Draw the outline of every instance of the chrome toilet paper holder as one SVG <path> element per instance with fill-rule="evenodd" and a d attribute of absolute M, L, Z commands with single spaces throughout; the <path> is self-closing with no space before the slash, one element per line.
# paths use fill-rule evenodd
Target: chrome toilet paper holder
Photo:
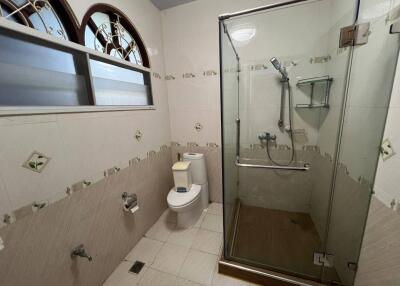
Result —
<path fill-rule="evenodd" d="M 138 203 L 137 194 L 124 192 L 122 195 L 123 207 L 124 211 L 131 213 L 132 213 L 136 212 L 139 208 Z"/>

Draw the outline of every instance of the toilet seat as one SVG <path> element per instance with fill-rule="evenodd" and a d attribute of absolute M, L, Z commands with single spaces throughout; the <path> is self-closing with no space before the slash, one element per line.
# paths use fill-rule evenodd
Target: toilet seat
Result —
<path fill-rule="evenodd" d="M 189 191 L 184 193 L 180 193 L 175 190 L 175 188 L 171 189 L 167 197 L 167 201 L 169 206 L 172 208 L 181 208 L 191 204 L 199 199 L 201 190 L 201 186 L 199 185 L 192 184 L 192 186 Z"/>

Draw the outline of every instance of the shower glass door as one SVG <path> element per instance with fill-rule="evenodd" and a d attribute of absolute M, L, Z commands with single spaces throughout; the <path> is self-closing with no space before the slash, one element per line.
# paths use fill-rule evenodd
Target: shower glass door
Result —
<path fill-rule="evenodd" d="M 399 55 L 399 34 L 390 34 L 391 25 L 399 20 L 400 1 L 384 0 L 367 1 L 363 0 L 360 3 L 357 24 L 370 23 L 368 44 L 354 47 L 348 83 L 348 90 L 344 112 L 342 132 L 340 139 L 340 149 L 338 153 L 338 166 L 334 181 L 332 197 L 331 212 L 329 218 L 329 232 L 327 238 L 326 252 L 334 255 L 334 267 L 343 285 L 353 285 L 356 273 L 364 230 L 373 188 L 382 139 Z"/>
<path fill-rule="evenodd" d="M 225 217 L 225 255 L 231 259 L 246 264 L 290 274 L 307 279 L 320 280 L 323 272 L 323 264 L 318 254 L 324 251 L 325 239 L 335 155 L 350 54 L 350 49 L 338 50 L 338 37 L 341 27 L 354 24 L 357 12 L 356 1 L 337 1 L 323 0 L 299 3 L 228 20 L 224 22 L 226 29 L 222 29 L 223 102 L 224 124 L 224 185 L 225 206 L 229 203 L 228 213 Z M 228 153 L 231 148 L 236 149 L 235 142 L 240 127 L 240 163 L 251 166 L 232 169 L 234 155 Z M 229 92 L 227 87 L 236 89 L 235 73 L 226 65 L 236 59 L 235 50 L 240 60 L 240 65 L 238 93 L 233 91 Z M 253 165 L 301 168 L 310 164 L 310 170 L 280 170 L 251 167 Z M 335 268 L 329 268 L 324 271 L 325 279 L 339 281 Z M 275 57 L 284 70 L 278 71 L 270 60 Z M 286 71 L 289 81 L 281 74 Z M 240 126 L 236 123 L 235 119 L 240 119 Z M 267 135 L 272 139 L 266 140 Z"/>
<path fill-rule="evenodd" d="M 310 0 L 285 5 L 220 21 L 222 110 L 223 115 L 224 183 L 224 255 L 226 259 L 244 264 L 312 280 L 348 285 L 353 284 L 372 188 L 378 155 L 398 54 L 398 36 L 389 34 L 390 24 L 395 21 L 396 1 Z M 369 43 L 363 46 L 340 48 L 339 41 L 342 27 L 371 21 Z"/>

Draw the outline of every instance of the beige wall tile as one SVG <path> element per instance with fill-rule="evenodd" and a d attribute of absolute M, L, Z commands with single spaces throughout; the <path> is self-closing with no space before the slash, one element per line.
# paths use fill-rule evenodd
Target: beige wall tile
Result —
<path fill-rule="evenodd" d="M 0 230 L 0 234 L 5 243 L 5 249 L 0 252 L 0 285 L 75 285 L 98 286 L 108 277 L 144 234 L 148 230 L 167 208 L 166 199 L 166 190 L 172 188 L 171 160 L 170 149 L 160 152 L 153 158 L 144 160 L 135 165 L 121 171 L 114 175 L 94 184 L 87 188 L 55 203 Z M 134 192 L 138 193 L 139 211 L 133 214 L 123 212 L 121 196 L 123 191 Z M 85 245 L 86 250 L 93 258 L 92 263 L 84 259 L 71 260 L 70 255 L 71 249 L 81 243 Z M 156 168 L 160 173 L 155 177 L 147 174 Z M 164 178 L 164 185 L 159 184 L 160 176 Z M 169 167 L 160 168 L 159 164 L 165 164 Z"/>
<path fill-rule="evenodd" d="M 400 242 L 399 238 L 400 234 L 400 216 L 382 203 L 374 197 L 372 200 L 365 233 L 355 284 L 357 286 L 393 285 L 398 285 L 400 278 Z"/>

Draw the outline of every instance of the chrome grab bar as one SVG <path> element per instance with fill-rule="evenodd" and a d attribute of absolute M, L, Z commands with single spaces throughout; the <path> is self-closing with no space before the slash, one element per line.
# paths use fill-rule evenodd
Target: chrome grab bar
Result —
<path fill-rule="evenodd" d="M 251 164 L 240 163 L 240 118 L 238 118 L 234 121 L 236 121 L 236 157 L 235 164 L 237 167 L 252 168 L 268 169 L 272 170 L 291 171 L 302 171 L 302 172 L 311 170 L 310 169 L 310 165 L 308 163 L 304 163 L 304 165 L 300 167 L 292 166 L 267 165 Z"/>
<path fill-rule="evenodd" d="M 291 171 L 303 171 L 301 172 L 309 171 L 310 169 L 310 165 L 307 163 L 303 164 L 305 165 L 301 167 L 291 166 L 287 166 L 269 165 L 249 164 L 240 163 L 240 159 L 238 156 L 234 164 L 238 167 L 251 168 L 268 169 L 272 170 Z"/>

